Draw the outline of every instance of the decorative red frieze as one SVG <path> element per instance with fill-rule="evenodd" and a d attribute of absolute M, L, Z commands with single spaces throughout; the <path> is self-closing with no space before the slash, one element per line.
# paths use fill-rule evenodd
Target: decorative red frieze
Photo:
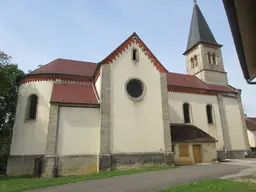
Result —
<path fill-rule="evenodd" d="M 177 87 L 173 87 L 169 86 L 168 89 L 168 91 L 175 92 L 187 93 L 194 94 L 210 95 L 217 95 L 217 92 L 215 91 L 209 90 L 197 89 L 189 88 Z"/>
<path fill-rule="evenodd" d="M 118 55 L 123 53 L 127 47 L 132 45 L 132 43 L 137 43 L 139 46 L 143 51 L 148 58 L 153 62 L 155 67 L 161 72 L 167 73 L 168 71 L 164 67 L 153 54 L 144 43 L 138 36 L 136 33 L 134 33 L 125 41 L 117 48 L 108 56 L 102 61 L 101 60 L 100 65 L 103 64 L 109 64 L 115 60 Z"/>
<path fill-rule="evenodd" d="M 54 81 L 58 80 L 65 81 L 72 81 L 84 83 L 90 83 L 92 82 L 92 78 L 80 77 L 65 76 L 57 75 L 42 75 L 38 76 L 32 76 L 28 77 L 30 76 L 23 78 L 25 79 L 20 80 L 19 83 L 20 85 L 28 82 L 41 81 Z"/>
<path fill-rule="evenodd" d="M 230 98 L 237 99 L 237 96 L 236 95 L 232 96 L 233 95 L 228 95 L 222 94 L 223 98 L 224 97 Z"/>

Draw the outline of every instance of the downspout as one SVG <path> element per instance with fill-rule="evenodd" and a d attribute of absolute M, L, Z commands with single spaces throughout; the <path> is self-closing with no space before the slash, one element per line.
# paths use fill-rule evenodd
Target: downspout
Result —
<path fill-rule="evenodd" d="M 60 104 L 58 107 L 57 122 L 57 123 L 56 127 L 57 125 L 56 131 L 55 146 L 54 154 L 55 160 L 54 168 L 53 172 L 53 176 L 54 178 L 58 177 L 58 156 L 57 152 L 58 146 L 58 141 L 59 129 L 59 125 L 60 109 Z"/>

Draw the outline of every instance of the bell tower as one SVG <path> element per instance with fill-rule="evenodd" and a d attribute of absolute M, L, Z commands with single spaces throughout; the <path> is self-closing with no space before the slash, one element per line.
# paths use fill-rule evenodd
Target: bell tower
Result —
<path fill-rule="evenodd" d="M 207 83 L 220 84 L 224 84 L 224 85 L 228 84 L 227 75 L 225 71 L 222 58 L 221 49 L 222 45 L 218 44 L 209 27 L 199 7 L 194 0 L 194 4 L 192 17 L 189 34 L 186 51 L 182 54 L 185 56 L 187 73 L 191 75 L 195 75 L 202 80 Z"/>

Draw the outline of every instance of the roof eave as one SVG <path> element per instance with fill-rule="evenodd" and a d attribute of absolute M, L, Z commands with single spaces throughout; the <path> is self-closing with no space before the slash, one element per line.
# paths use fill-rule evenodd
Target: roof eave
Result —
<path fill-rule="evenodd" d="M 206 91 L 212 91 L 220 93 L 238 93 L 236 90 L 232 91 L 224 91 L 220 90 L 208 89 L 196 88 L 192 87 L 180 86 L 171 85 L 167 85 L 167 87 L 175 87 L 179 88 L 192 89 Z"/>
<path fill-rule="evenodd" d="M 40 73 L 38 74 L 27 74 L 22 77 L 18 80 L 18 82 L 29 77 L 44 76 L 61 76 L 72 77 L 87 78 L 91 78 L 92 80 L 93 76 L 87 76 L 75 75 L 67 74 L 51 73 Z"/>
<path fill-rule="evenodd" d="M 93 75 L 93 78 L 94 80 L 99 71 L 102 64 L 100 61 L 97 65 L 97 66 Z"/>
<path fill-rule="evenodd" d="M 219 142 L 216 140 L 211 139 L 207 140 L 198 140 L 194 139 L 196 140 L 172 140 L 173 143 L 204 143 L 215 142 Z"/>
<path fill-rule="evenodd" d="M 232 34 L 236 49 L 237 53 L 240 63 L 241 68 L 245 79 L 248 84 L 256 84 L 256 82 L 252 82 L 252 80 L 256 78 L 256 76 L 252 77 L 250 77 L 250 76 L 246 60 L 245 55 L 244 49 L 243 47 L 241 35 L 237 17 L 236 8 L 233 0 L 223 0 L 224 8 L 225 6 L 226 13 L 229 23 Z"/>
<path fill-rule="evenodd" d="M 199 42 L 195 44 L 191 47 L 186 50 L 183 54 L 184 55 L 186 55 L 188 53 L 200 44 L 208 45 L 213 46 L 217 48 L 221 48 L 223 45 L 216 43 L 218 44 L 214 43 L 202 41 L 199 41 Z"/>
<path fill-rule="evenodd" d="M 64 106 L 77 107 L 81 106 L 82 107 L 90 107 L 99 108 L 100 106 L 100 104 L 98 103 L 86 103 L 70 102 L 66 102 L 54 101 L 50 101 L 51 104 L 56 104 Z"/>

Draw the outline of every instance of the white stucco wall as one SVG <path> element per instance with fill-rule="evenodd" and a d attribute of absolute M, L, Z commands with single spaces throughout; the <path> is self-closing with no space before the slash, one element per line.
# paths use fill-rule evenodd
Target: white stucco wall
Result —
<path fill-rule="evenodd" d="M 231 149 L 234 150 L 245 150 L 246 148 L 243 130 L 242 123 L 241 115 L 244 115 L 240 113 L 240 112 L 238 100 L 235 98 L 226 98 L 228 97 L 224 98 L 224 102 L 227 119 L 228 128 L 231 142 Z"/>
<path fill-rule="evenodd" d="M 133 45 L 124 52 L 112 63 L 110 65 L 110 85 L 111 93 L 110 97 L 111 115 L 110 119 L 111 123 L 111 153 L 136 152 L 158 152 L 164 149 L 164 142 L 162 109 L 162 105 L 160 81 L 160 73 L 154 66 L 147 57 L 137 45 Z M 143 81 L 146 87 L 146 93 L 144 99 L 138 102 L 135 102 L 128 97 L 125 90 L 125 84 L 127 80 L 134 77 Z M 131 58 L 132 47 L 136 47 L 139 51 L 139 63 L 134 63 Z"/>
<path fill-rule="evenodd" d="M 170 119 L 171 123 L 184 123 L 183 106 L 184 103 L 189 103 L 191 108 L 191 123 L 195 125 L 199 128 L 213 137 L 218 141 L 216 144 L 216 149 L 218 150 L 222 150 L 224 144 L 223 139 L 223 135 L 220 116 L 219 112 L 219 108 L 217 98 L 216 96 L 193 94 L 173 92 L 169 92 L 168 94 L 169 100 L 169 111 Z M 210 125 L 208 124 L 207 117 L 206 108 L 207 104 L 211 104 L 213 107 L 213 114 L 214 124 Z"/>
<path fill-rule="evenodd" d="M 255 140 L 256 142 L 255 138 L 256 140 L 256 135 L 251 131 L 247 130 L 247 133 L 250 147 L 256 147 L 256 143 Z"/>
<path fill-rule="evenodd" d="M 31 82 L 24 84 L 22 84 L 19 88 L 17 107 L 14 127 L 13 130 L 13 135 L 11 148 L 10 155 L 30 155 L 45 154 L 47 137 L 49 117 L 50 101 L 53 83 L 49 81 L 43 81 L 39 82 Z M 30 94 L 34 94 L 38 95 L 38 101 L 37 116 L 36 120 L 30 121 L 26 121 L 27 108 Z"/>
<path fill-rule="evenodd" d="M 99 108 L 86 108 L 64 107 L 60 107 L 59 121 L 58 134 L 58 142 L 57 151 L 58 155 L 83 155 L 98 154 L 99 150 L 99 136 L 100 132 L 99 125 Z"/>
<path fill-rule="evenodd" d="M 98 78 L 95 83 L 95 87 L 98 94 L 98 96 L 100 96 L 101 92 L 101 68 L 100 70 L 100 74 Z M 99 99 L 100 99 L 101 98 L 99 98 Z"/>
<path fill-rule="evenodd" d="M 217 160 L 217 156 L 216 145 L 215 143 L 202 143 L 201 147 L 202 153 L 202 161 L 205 163 L 212 162 L 213 160 Z"/>

